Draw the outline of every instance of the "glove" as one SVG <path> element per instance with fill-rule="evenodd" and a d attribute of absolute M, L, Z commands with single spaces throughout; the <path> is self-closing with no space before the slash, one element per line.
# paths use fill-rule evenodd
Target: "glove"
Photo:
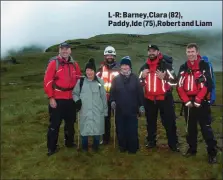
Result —
<path fill-rule="evenodd" d="M 187 101 L 189 102 L 185 103 L 185 107 L 186 106 L 190 108 L 194 106 L 193 105 L 191 101 Z"/>
<path fill-rule="evenodd" d="M 116 108 L 116 104 L 115 101 L 112 101 L 111 104 L 111 108 L 114 109 Z"/>
<path fill-rule="evenodd" d="M 75 105 L 77 113 L 79 110 L 80 112 L 80 110 L 82 106 L 82 102 L 80 98 L 78 101 L 76 101 Z"/>

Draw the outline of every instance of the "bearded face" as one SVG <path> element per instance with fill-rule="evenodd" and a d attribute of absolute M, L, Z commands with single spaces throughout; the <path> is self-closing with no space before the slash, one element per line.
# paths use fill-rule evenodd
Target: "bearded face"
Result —
<path fill-rule="evenodd" d="M 148 50 L 148 56 L 150 60 L 152 60 L 156 59 L 159 53 L 159 51 L 151 48 L 151 49 Z"/>
<path fill-rule="evenodd" d="M 112 64 L 114 62 L 115 58 L 113 55 L 107 55 L 103 58 L 105 58 L 105 60 L 108 64 Z"/>

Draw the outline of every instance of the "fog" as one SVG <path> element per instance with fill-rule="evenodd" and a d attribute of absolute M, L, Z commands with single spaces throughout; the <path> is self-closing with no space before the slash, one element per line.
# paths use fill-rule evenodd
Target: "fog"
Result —
<path fill-rule="evenodd" d="M 125 1 L 121 2 L 117 1 L 93 1 L 65 1 L 67 2 L 59 1 L 17 1 L 1 1 L 1 56 L 4 56 L 9 49 L 22 47 L 33 44 L 38 44 L 46 48 L 52 45 L 69 39 L 84 38 L 88 38 L 99 34 L 120 33 L 149 34 L 165 32 L 178 30 L 195 29 L 199 30 L 204 29 L 208 29 L 210 33 L 214 32 L 216 30 L 222 30 L 222 3 L 219 1 L 163 1 L 151 2 L 153 1 L 144 1 L 140 2 Z M 150 27 L 128 27 L 108 27 L 108 12 L 114 13 L 115 12 L 143 13 L 154 12 L 163 13 L 176 12 L 180 12 L 183 17 L 182 21 L 200 20 L 205 21 L 211 21 L 214 26 L 208 27 L 158 27 L 154 28 Z M 117 21 L 122 20 L 117 18 L 112 18 L 113 21 Z M 134 19 L 128 19 L 129 21 Z M 141 21 L 143 19 L 137 19 Z"/>

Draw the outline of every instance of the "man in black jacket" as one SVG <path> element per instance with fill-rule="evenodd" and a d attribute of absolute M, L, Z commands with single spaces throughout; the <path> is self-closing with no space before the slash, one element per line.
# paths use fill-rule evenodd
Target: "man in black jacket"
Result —
<path fill-rule="evenodd" d="M 143 101 L 143 90 L 140 84 L 138 77 L 132 73 L 131 68 L 131 60 L 129 56 L 123 57 L 120 63 L 121 67 L 120 74 L 113 79 L 110 94 L 111 107 L 116 111 L 115 115 L 116 131 L 118 139 L 119 148 L 121 152 L 127 151 L 130 153 L 136 153 L 139 148 L 138 131 L 138 122 L 137 115 L 138 109 L 142 113 L 144 112 Z"/>

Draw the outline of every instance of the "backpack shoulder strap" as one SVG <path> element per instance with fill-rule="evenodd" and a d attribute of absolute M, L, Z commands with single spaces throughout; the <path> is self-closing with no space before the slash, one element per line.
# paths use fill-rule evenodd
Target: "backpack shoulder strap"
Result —
<path fill-rule="evenodd" d="M 76 63 L 74 59 L 70 56 L 70 61 L 73 65 L 75 70 L 76 70 Z"/>
<path fill-rule="evenodd" d="M 101 87 L 101 83 L 98 79 L 98 77 L 96 77 L 96 82 L 97 80 L 99 87 L 99 91 Z"/>
<path fill-rule="evenodd" d="M 58 71 L 59 67 L 59 61 L 56 57 L 55 62 L 56 60 L 56 71 Z"/>
<path fill-rule="evenodd" d="M 80 80 L 80 94 L 81 92 L 84 80 L 84 77 L 81 77 Z"/>

